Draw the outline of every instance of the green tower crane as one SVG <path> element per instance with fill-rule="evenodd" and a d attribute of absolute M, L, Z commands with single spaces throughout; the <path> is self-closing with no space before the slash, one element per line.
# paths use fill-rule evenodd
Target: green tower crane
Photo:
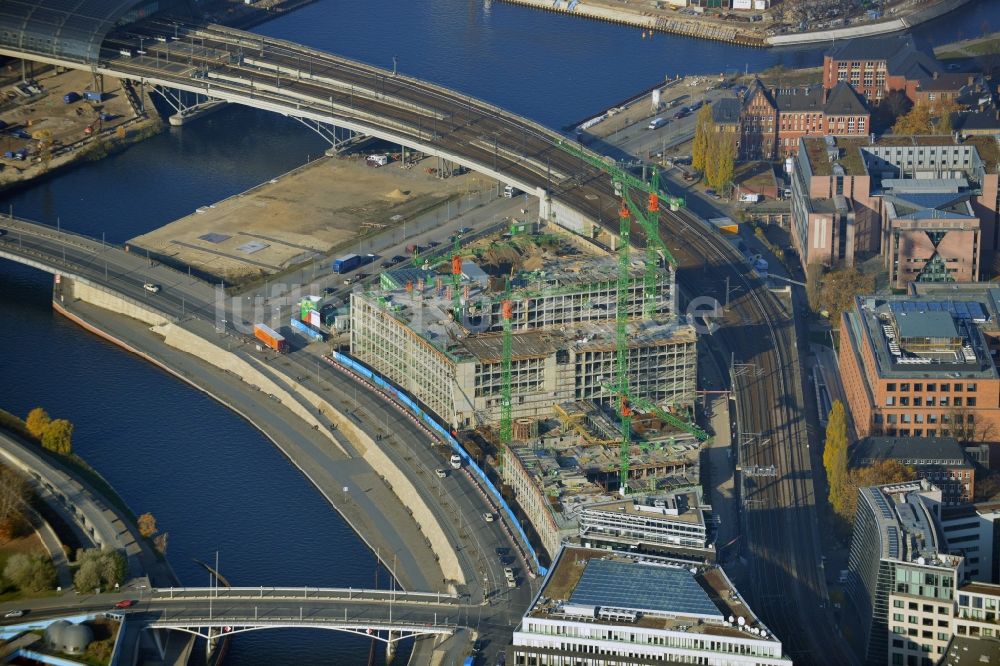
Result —
<path fill-rule="evenodd" d="M 619 264 L 616 310 L 616 357 L 614 386 L 608 388 L 618 397 L 621 436 L 619 470 L 621 495 L 627 494 L 631 444 L 631 424 L 634 406 L 640 402 L 650 409 L 658 410 L 658 415 L 674 425 L 690 432 L 703 441 L 708 437 L 698 428 L 656 407 L 647 401 L 637 399 L 631 395 L 628 378 L 628 305 L 631 221 L 633 216 L 646 234 L 646 250 L 643 286 L 643 316 L 648 319 L 655 315 L 657 294 L 656 283 L 661 261 L 675 267 L 676 261 L 663 242 L 659 230 L 659 213 L 661 201 L 674 211 L 685 205 L 683 198 L 665 194 L 659 190 L 659 170 L 653 169 L 651 183 L 636 177 L 607 158 L 603 158 L 566 141 L 557 141 L 558 147 L 609 174 L 616 194 L 621 198 L 618 258 Z M 630 195 L 633 189 L 645 193 L 647 198 L 645 209 L 636 204 Z"/>

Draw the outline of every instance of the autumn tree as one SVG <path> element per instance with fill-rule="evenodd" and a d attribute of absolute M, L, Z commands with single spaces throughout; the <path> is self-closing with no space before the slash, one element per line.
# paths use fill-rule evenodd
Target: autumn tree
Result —
<path fill-rule="evenodd" d="M 849 523 L 853 524 L 856 512 L 858 490 L 862 488 L 910 481 L 916 478 L 915 470 L 893 459 L 882 459 L 869 466 L 851 470 L 846 477 L 842 509 L 838 514 Z"/>
<path fill-rule="evenodd" d="M 715 133 L 712 138 L 708 160 L 712 166 L 706 170 L 706 176 L 710 185 L 721 193 L 733 181 L 735 166 L 735 144 L 734 137 L 730 134 Z"/>
<path fill-rule="evenodd" d="M 156 520 L 152 513 L 144 513 L 137 518 L 137 525 L 140 533 L 143 537 L 148 538 L 152 537 L 157 531 Z"/>
<path fill-rule="evenodd" d="M 41 440 L 46 430 L 51 422 L 51 419 L 47 412 L 41 407 L 36 407 L 30 411 L 26 419 L 26 426 L 29 432 L 37 439 Z"/>
<path fill-rule="evenodd" d="M 827 310 L 831 321 L 839 322 L 841 313 L 850 308 L 856 296 L 874 293 L 876 276 L 862 273 L 855 267 L 846 267 L 828 273 L 823 277 L 819 292 L 818 302 L 820 310 Z"/>
<path fill-rule="evenodd" d="M 932 109 L 932 113 L 937 119 L 936 133 L 940 134 L 950 134 L 953 130 L 952 119 L 960 110 L 958 105 L 953 98 L 949 97 L 939 101 Z"/>
<path fill-rule="evenodd" d="M 928 135 L 936 132 L 932 120 L 930 109 L 926 104 L 918 103 L 907 113 L 898 118 L 892 128 L 892 133 L 898 135 Z"/>
<path fill-rule="evenodd" d="M 24 513 L 25 501 L 28 496 L 28 484 L 25 478 L 13 470 L 6 467 L 0 467 L 0 543 L 7 541 L 18 533 L 19 528 L 24 522 Z"/>
<path fill-rule="evenodd" d="M 56 581 L 56 569 L 50 558 L 42 553 L 17 553 L 10 556 L 3 571 L 4 577 L 24 592 L 37 593 L 55 587 Z"/>
<path fill-rule="evenodd" d="M 835 513 L 842 516 L 846 502 L 844 495 L 847 483 L 847 423 L 845 410 L 842 402 L 838 400 L 833 403 L 829 414 L 824 446 L 823 461 L 826 472 L 829 489 L 829 501 Z"/>
<path fill-rule="evenodd" d="M 981 444 L 998 440 L 995 426 L 991 421 L 977 420 L 973 409 L 965 407 L 958 407 L 950 410 L 945 418 L 950 425 L 950 435 L 956 439 L 962 446 Z"/>
<path fill-rule="evenodd" d="M 72 436 L 74 428 L 73 424 L 67 420 L 63 419 L 56 419 L 49 424 L 42 437 L 42 446 L 47 449 L 61 455 L 69 455 L 72 451 Z"/>
<path fill-rule="evenodd" d="M 692 168 L 703 173 L 706 173 L 708 157 L 711 151 L 711 144 L 715 131 L 714 121 L 712 117 L 712 111 L 710 106 L 706 105 L 701 107 L 696 117 L 695 134 L 692 145 Z"/>

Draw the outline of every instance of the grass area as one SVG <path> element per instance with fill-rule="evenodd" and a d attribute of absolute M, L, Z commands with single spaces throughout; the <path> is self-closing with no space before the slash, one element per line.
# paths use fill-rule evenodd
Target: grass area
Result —
<path fill-rule="evenodd" d="M 972 40 L 944 46 L 939 50 L 935 50 L 935 55 L 942 60 L 962 58 L 989 54 L 994 53 L 1000 53 L 1000 36 L 992 36 L 979 40 Z"/>

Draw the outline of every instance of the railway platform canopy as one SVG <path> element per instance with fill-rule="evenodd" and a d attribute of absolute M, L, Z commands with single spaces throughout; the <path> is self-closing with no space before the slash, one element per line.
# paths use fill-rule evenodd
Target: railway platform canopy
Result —
<path fill-rule="evenodd" d="M 10 47 L 24 53 L 50 57 L 87 64 L 97 64 L 102 43 L 115 27 L 145 18 L 178 3 L 171 0 L 3 0 L 0 4 L 0 46 Z"/>

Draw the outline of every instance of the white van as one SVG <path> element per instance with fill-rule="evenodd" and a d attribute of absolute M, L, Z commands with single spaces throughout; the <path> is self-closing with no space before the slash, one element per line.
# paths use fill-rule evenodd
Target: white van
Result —
<path fill-rule="evenodd" d="M 649 123 L 648 128 L 650 130 L 654 130 L 666 125 L 666 121 L 663 117 L 659 117 L 654 119 Z"/>
<path fill-rule="evenodd" d="M 740 202 L 745 203 L 759 203 L 762 199 L 762 195 L 755 193 L 741 193 L 739 199 Z"/>
<path fill-rule="evenodd" d="M 506 185 L 504 189 L 504 198 L 512 198 L 518 194 L 519 194 L 519 190 L 514 187 L 510 185 Z"/>
<path fill-rule="evenodd" d="M 462 460 L 460 456 L 456 454 L 452 454 L 450 458 L 450 464 L 452 468 L 457 470 L 461 468 Z"/>

